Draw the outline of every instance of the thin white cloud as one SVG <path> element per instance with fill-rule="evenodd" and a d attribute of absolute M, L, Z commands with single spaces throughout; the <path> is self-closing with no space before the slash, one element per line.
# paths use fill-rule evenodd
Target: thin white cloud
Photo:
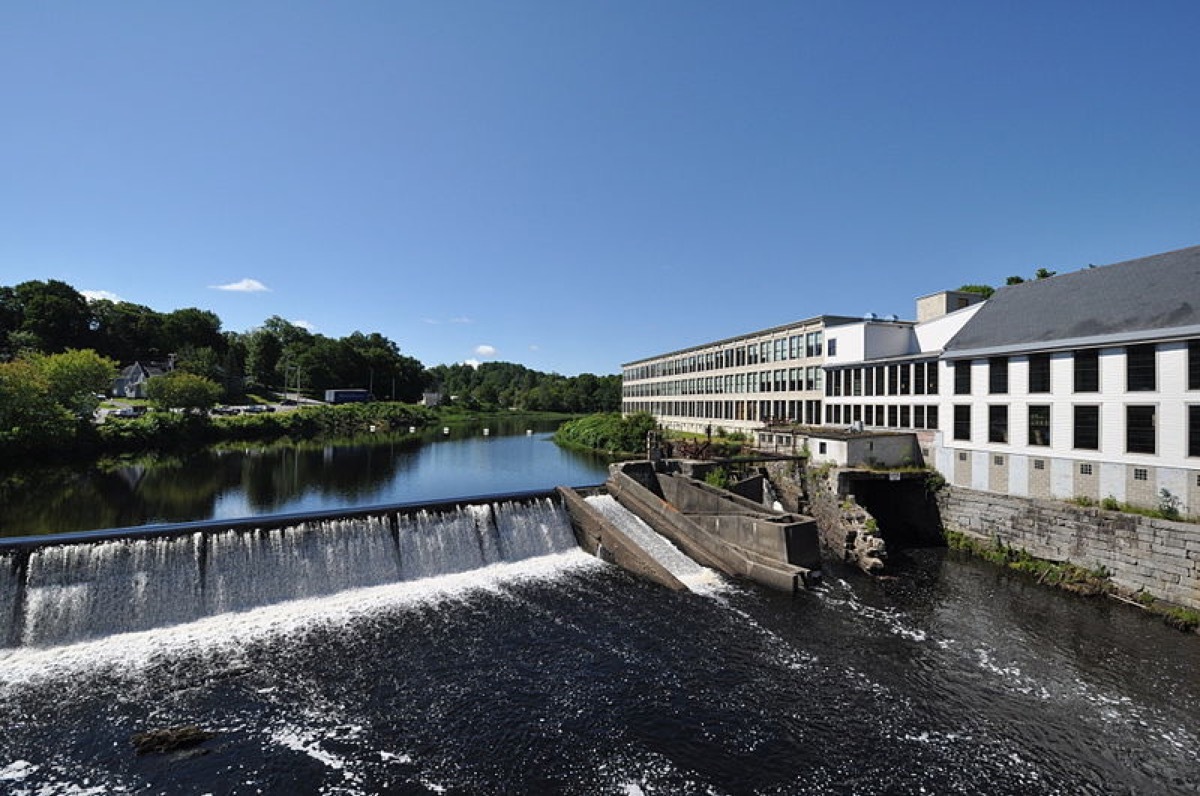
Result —
<path fill-rule="evenodd" d="M 210 288 L 224 291 L 235 292 L 266 292 L 270 290 L 262 282 L 248 277 L 237 282 L 221 285 L 211 285 Z"/>
<path fill-rule="evenodd" d="M 423 322 L 429 325 L 438 325 L 439 321 L 435 319 L 431 318 L 423 318 Z"/>
<path fill-rule="evenodd" d="M 303 319 L 298 319 L 291 321 L 292 325 L 301 328 L 313 333 L 317 328 L 315 324 Z"/>
<path fill-rule="evenodd" d="M 452 318 L 448 321 L 453 324 L 470 324 L 474 322 L 470 317 L 462 316 Z"/>
<path fill-rule="evenodd" d="M 474 349 L 474 353 L 480 357 L 487 358 L 495 357 L 497 353 L 497 349 L 491 345 L 483 344 L 478 346 Z"/>
<path fill-rule="evenodd" d="M 109 291 L 101 290 L 84 290 L 79 292 L 87 301 L 108 300 L 115 303 L 125 301 L 119 296 Z"/>
<path fill-rule="evenodd" d="M 471 358 L 471 359 L 464 360 L 462 364 L 467 365 L 475 369 L 477 369 L 481 363 L 479 360 Z"/>
<path fill-rule="evenodd" d="M 529 346 L 529 350 L 534 352 L 539 351 L 540 351 L 540 346 L 537 344 L 530 344 Z"/>

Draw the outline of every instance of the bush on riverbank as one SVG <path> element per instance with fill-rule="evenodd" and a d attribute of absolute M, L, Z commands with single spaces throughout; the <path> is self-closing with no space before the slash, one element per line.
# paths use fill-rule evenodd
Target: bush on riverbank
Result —
<path fill-rule="evenodd" d="M 598 413 L 571 420 L 560 426 L 554 438 L 557 443 L 565 446 L 595 450 L 618 456 L 644 456 L 647 433 L 656 429 L 657 424 L 653 416 L 647 413 L 640 413 L 624 416 L 619 413 Z"/>

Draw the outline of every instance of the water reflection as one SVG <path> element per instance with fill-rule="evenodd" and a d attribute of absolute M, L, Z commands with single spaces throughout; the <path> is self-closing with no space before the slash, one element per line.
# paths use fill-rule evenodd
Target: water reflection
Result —
<path fill-rule="evenodd" d="M 335 443 L 306 443 L 205 451 L 191 456 L 147 461 L 83 473 L 60 470 L 43 472 L 26 487 L 8 492 L 0 505 L 0 536 L 27 535 L 347 507 L 382 503 L 418 501 L 595 483 L 605 479 L 607 464 L 602 458 L 560 449 L 549 438 L 554 424 L 509 421 L 455 425 L 445 435 L 441 427 L 412 434 L 378 435 Z"/>

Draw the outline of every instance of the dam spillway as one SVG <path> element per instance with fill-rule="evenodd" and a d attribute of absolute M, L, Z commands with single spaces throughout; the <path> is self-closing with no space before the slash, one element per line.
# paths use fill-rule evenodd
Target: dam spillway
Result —
<path fill-rule="evenodd" d="M 194 621 L 209 616 L 384 584 L 435 577 L 562 552 L 576 546 L 568 516 L 554 499 L 546 495 L 417 509 L 360 513 L 347 517 L 317 517 L 278 522 L 185 530 L 158 529 L 141 535 L 128 531 L 111 536 L 78 534 L 63 539 L 17 540 L 0 553 L 0 645 L 11 647 L 60 645 L 97 637 Z"/>

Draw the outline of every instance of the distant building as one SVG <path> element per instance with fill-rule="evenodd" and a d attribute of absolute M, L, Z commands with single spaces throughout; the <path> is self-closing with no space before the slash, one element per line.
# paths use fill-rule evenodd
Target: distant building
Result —
<path fill-rule="evenodd" d="M 439 392 L 423 392 L 421 402 L 422 405 L 429 407 L 435 407 L 440 405 L 442 400 L 442 394 Z"/>
<path fill-rule="evenodd" d="M 818 424 L 822 423 L 823 371 L 826 355 L 825 337 L 832 329 L 859 319 L 839 316 L 822 316 L 623 364 L 622 411 L 627 414 L 642 411 L 652 413 L 665 428 L 702 433 L 714 427 L 746 433 L 770 424 Z"/>
<path fill-rule="evenodd" d="M 136 362 L 122 369 L 113 384 L 112 393 L 113 397 L 130 398 L 147 398 L 147 383 L 153 378 L 164 375 L 172 369 L 170 363 L 147 363 Z"/>

